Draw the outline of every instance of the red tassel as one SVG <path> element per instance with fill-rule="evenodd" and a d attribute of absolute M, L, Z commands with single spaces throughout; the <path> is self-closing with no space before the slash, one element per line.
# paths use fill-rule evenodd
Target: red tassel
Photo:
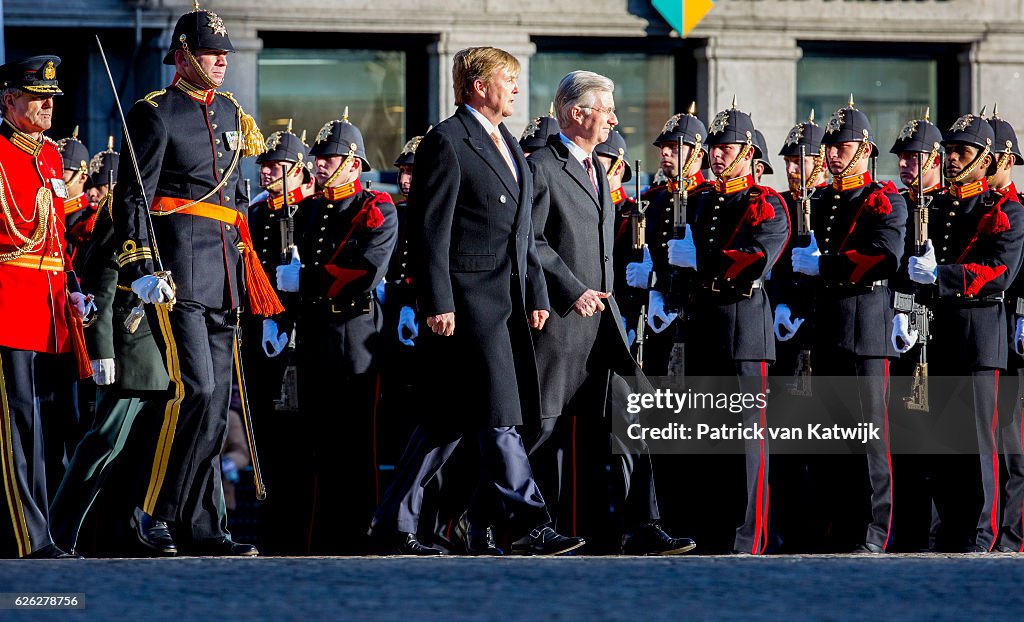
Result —
<path fill-rule="evenodd" d="M 376 204 L 371 205 L 366 214 L 365 220 L 365 224 L 368 229 L 375 229 L 384 224 L 384 216 Z"/>
<path fill-rule="evenodd" d="M 391 203 L 391 197 L 387 193 L 370 191 L 372 196 L 364 203 L 362 210 L 362 221 L 366 228 L 371 229 L 375 229 L 384 224 L 385 218 L 378 206 L 381 203 Z"/>
<path fill-rule="evenodd" d="M 964 269 L 975 276 L 968 288 L 966 289 L 965 294 L 969 296 L 973 296 L 979 293 L 983 286 L 1001 275 L 1006 271 L 1007 267 L 1003 265 L 992 267 L 972 263 L 964 265 Z"/>
<path fill-rule="evenodd" d="M 1008 218 L 1005 213 L 997 206 L 993 211 L 983 216 L 979 224 L 979 232 L 994 235 L 1010 230 L 1010 223 Z"/>
<path fill-rule="evenodd" d="M 65 309 L 65 316 L 71 343 L 71 349 L 75 359 L 76 371 L 79 379 L 85 379 L 92 376 L 92 369 L 85 341 L 83 323 L 74 306 L 68 293 Z"/>
<path fill-rule="evenodd" d="M 285 310 L 263 269 L 257 254 L 251 247 L 247 247 L 243 254 L 245 263 L 246 287 L 251 313 L 266 317 L 279 314 Z"/>
<path fill-rule="evenodd" d="M 877 189 L 870 194 L 866 201 L 866 207 L 868 211 L 877 215 L 889 215 L 892 211 L 892 206 L 886 194 L 897 194 L 898 191 L 894 184 L 890 181 L 880 188 Z"/>
<path fill-rule="evenodd" d="M 750 208 L 748 209 L 746 221 L 750 226 L 756 226 L 775 217 L 775 210 L 772 204 L 768 200 L 768 196 L 775 195 L 779 200 L 784 202 L 781 196 L 773 189 L 761 186 L 756 187 L 762 191 L 751 202 Z"/>

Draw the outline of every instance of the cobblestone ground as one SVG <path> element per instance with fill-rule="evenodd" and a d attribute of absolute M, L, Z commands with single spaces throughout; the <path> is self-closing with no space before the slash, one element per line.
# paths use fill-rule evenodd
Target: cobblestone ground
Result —
<path fill-rule="evenodd" d="M 18 612 L 0 609 L 0 620 L 137 620 L 145 622 L 199 620 L 401 620 L 408 622 L 427 620 L 664 620 L 715 619 L 815 620 L 884 619 L 956 620 L 1021 619 L 1024 609 L 1024 555 L 896 555 L 881 557 L 824 556 L 625 558 L 594 557 L 473 559 L 469 558 L 305 558 L 18 561 L 0 561 L 0 593 L 84 593 L 85 610 Z"/>

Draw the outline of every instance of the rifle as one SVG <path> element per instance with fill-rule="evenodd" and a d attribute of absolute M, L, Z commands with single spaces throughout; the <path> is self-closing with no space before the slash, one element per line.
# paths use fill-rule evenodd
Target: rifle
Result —
<path fill-rule="evenodd" d="M 683 299 L 685 294 L 684 280 L 685 276 L 683 269 L 673 267 L 669 275 L 670 279 L 668 291 L 666 298 L 666 311 L 673 311 L 679 314 L 676 327 L 674 341 L 669 359 L 667 371 L 669 377 L 683 378 L 685 374 L 685 344 Z M 684 175 L 682 157 L 683 137 L 679 136 L 677 140 L 677 166 L 676 177 L 677 187 L 675 193 L 673 209 L 673 230 L 672 239 L 683 239 L 685 235 L 688 199 L 688 192 Z"/>
<path fill-rule="evenodd" d="M 294 325 L 290 332 L 286 355 L 287 361 L 282 377 L 279 398 L 273 402 L 275 411 L 298 412 L 299 408 L 296 359 L 295 355 L 296 343 L 296 333 Z M 290 205 L 289 198 L 288 178 L 298 163 L 283 166 L 282 182 L 283 198 L 283 211 L 285 218 L 280 220 L 281 236 L 281 264 L 285 265 L 290 262 L 292 250 L 295 245 L 295 228 L 294 217 L 298 205 Z"/>
<path fill-rule="evenodd" d="M 636 362 L 642 370 L 644 363 L 644 347 L 646 338 L 644 332 L 646 327 L 647 317 L 647 311 L 646 304 L 642 304 L 640 308 L 637 325 L 635 341 L 636 345 Z"/>
<path fill-rule="evenodd" d="M 896 291 L 894 299 L 894 307 L 897 312 L 908 313 L 911 327 L 917 330 L 919 347 L 909 396 L 904 397 L 904 403 L 907 409 L 912 411 L 929 412 L 930 408 L 929 401 L 927 347 L 930 331 L 931 310 L 912 294 L 903 294 Z M 925 195 L 922 158 L 925 154 L 918 154 L 918 194 L 913 217 L 915 254 L 920 255 L 925 252 L 925 243 L 928 237 L 928 210 L 931 199 Z"/>
<path fill-rule="evenodd" d="M 809 240 L 812 234 L 811 217 L 811 204 L 809 186 L 804 165 L 806 154 L 806 145 L 800 145 L 800 184 L 799 217 L 797 221 L 797 235 L 800 240 Z M 794 383 L 789 390 L 790 395 L 808 397 L 812 396 L 812 388 L 811 379 L 812 375 L 811 356 L 811 351 L 809 347 L 801 347 L 797 357 L 797 363 L 794 376 Z M 802 338 L 803 345 L 808 345 L 809 340 Z"/>
<path fill-rule="evenodd" d="M 642 252 L 646 242 L 646 211 L 649 206 L 649 202 L 642 199 L 640 173 L 641 160 L 635 160 L 635 174 L 636 208 L 631 216 L 633 250 Z M 641 304 L 638 322 L 636 328 L 636 360 L 641 370 L 643 366 L 643 352 L 644 348 L 647 313 L 646 304 Z M 648 285 L 653 285 L 654 272 L 652 272 L 652 282 Z"/>

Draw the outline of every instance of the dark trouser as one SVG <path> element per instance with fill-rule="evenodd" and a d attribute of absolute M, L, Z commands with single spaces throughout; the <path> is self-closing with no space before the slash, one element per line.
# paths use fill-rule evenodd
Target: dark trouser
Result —
<path fill-rule="evenodd" d="M 95 424 L 85 435 L 74 452 L 62 481 L 54 496 L 50 509 L 51 530 L 55 543 L 66 551 L 75 548 L 83 522 L 111 470 L 112 465 L 122 451 L 137 416 L 145 409 L 156 413 L 163 407 L 162 395 L 149 393 L 147 400 L 137 394 L 129 395 L 114 387 L 98 387 Z"/>
<path fill-rule="evenodd" d="M 940 550 L 962 551 L 964 547 L 975 545 L 986 550 L 993 550 L 999 529 L 999 454 L 997 446 L 998 417 L 997 406 L 999 371 L 994 369 L 978 369 L 969 372 L 969 405 L 973 410 L 973 426 L 977 441 L 978 456 L 955 455 L 935 457 L 935 507 L 938 519 L 934 525 L 934 546 Z M 980 513 L 964 512 L 968 508 L 972 510 L 978 507 L 976 493 L 980 490 Z"/>
<path fill-rule="evenodd" d="M 893 488 L 892 465 L 889 447 L 889 362 L 888 358 L 864 357 L 841 352 L 822 352 L 816 359 L 815 375 L 856 377 L 860 405 L 850 405 L 844 397 L 828 393 L 821 397 L 836 424 L 845 425 L 842 414 L 848 411 L 856 423 L 871 423 L 882 431 L 880 440 L 872 440 L 866 446 L 867 473 L 871 491 L 870 496 L 871 517 L 863 542 L 887 549 L 891 544 L 893 505 Z M 826 462 L 847 463 L 847 456 L 834 456 Z M 845 507 L 855 507 L 846 499 L 841 499 L 839 505 Z M 853 490 L 860 488 L 853 482 L 862 481 L 861 476 L 850 481 Z M 851 494 L 847 489 L 838 491 L 843 496 Z M 824 391 L 828 383 L 819 383 Z"/>
<path fill-rule="evenodd" d="M 37 353 L 0 346 L 0 468 L 5 494 L 0 499 L 3 508 L 0 519 L 0 554 L 22 557 L 53 543 L 48 528 L 48 519 L 43 439 L 36 385 L 35 368 Z"/>
<path fill-rule="evenodd" d="M 607 409 L 611 416 L 627 419 L 619 425 L 612 425 L 608 436 L 612 450 L 611 503 L 618 508 L 624 508 L 624 528 L 631 529 L 660 519 L 651 458 L 646 446 L 637 449 L 636 443 L 617 435 L 614 430 L 627 430 L 637 417 L 628 413 L 625 402 L 631 390 L 624 378 L 612 373 L 608 389 L 610 402 Z M 529 442 L 528 455 L 542 489 L 547 491 L 547 498 L 557 517 L 563 522 L 568 521 L 571 528 L 559 523 L 559 530 L 575 533 L 576 522 L 576 427 L 581 421 L 590 423 L 591 417 L 579 418 L 579 414 L 566 413 L 561 416 L 543 419 Z M 594 404 L 594 408 L 599 411 L 603 404 Z"/>
<path fill-rule="evenodd" d="M 37 354 L 35 367 L 37 394 L 40 400 L 40 411 L 45 449 L 47 491 L 51 501 L 64 476 L 67 463 L 85 432 L 81 425 L 78 396 L 78 379 L 74 353 L 59 354 Z"/>
<path fill-rule="evenodd" d="M 445 431 L 421 425 L 415 428 L 399 464 L 394 482 L 385 492 L 375 515 L 375 525 L 404 532 L 417 533 L 425 489 L 464 437 L 469 437 L 477 443 L 481 461 L 480 475 L 475 498 L 470 505 L 469 522 L 474 525 L 483 526 L 503 521 L 512 537 L 517 537 L 531 529 L 550 522 L 543 496 L 533 477 L 532 470 L 521 438 L 514 427 L 490 427 L 466 434 L 449 430 Z"/>
<path fill-rule="evenodd" d="M 1024 385 L 1024 368 L 1016 370 L 1013 378 L 1017 382 L 1002 382 L 1000 388 L 1000 425 L 1001 445 L 1008 477 L 1004 489 L 1004 499 L 999 541 L 999 546 L 1024 553 L 1024 447 Z"/>
<path fill-rule="evenodd" d="M 170 376 L 171 392 L 164 405 L 164 417 L 142 509 L 156 518 L 170 522 L 179 545 L 218 539 L 228 535 L 222 484 L 220 456 L 227 433 L 227 413 L 233 376 L 233 348 L 235 335 L 232 311 L 210 309 L 191 301 L 177 301 L 172 311 L 161 305 L 147 307 L 147 315 Z"/>
<path fill-rule="evenodd" d="M 292 511 L 297 521 L 304 520 L 307 552 L 318 554 L 362 554 L 367 552 L 366 530 L 378 501 L 376 454 L 378 379 L 376 353 L 379 346 L 381 319 L 379 307 L 375 306 L 373 312 L 352 317 L 315 315 L 303 316 L 298 327 L 300 343 L 297 349 L 300 413 L 303 423 L 301 444 L 291 449 L 296 488 L 310 491 L 305 500 L 296 499 Z"/>

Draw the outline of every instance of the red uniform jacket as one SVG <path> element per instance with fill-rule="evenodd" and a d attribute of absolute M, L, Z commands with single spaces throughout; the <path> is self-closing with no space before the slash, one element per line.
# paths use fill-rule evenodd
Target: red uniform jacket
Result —
<path fill-rule="evenodd" d="M 70 340 L 66 317 L 67 279 L 65 271 L 71 267 L 66 251 L 64 239 L 65 218 L 62 194 L 62 160 L 53 142 L 46 139 L 39 143 L 4 121 L 0 125 L 0 190 L 3 194 L 3 208 L 0 212 L 0 260 L 0 289 L 0 346 L 49 353 L 62 353 L 70 351 Z M 45 188 L 52 199 L 42 239 L 18 257 L 10 257 L 11 252 L 28 245 L 13 232 L 31 239 L 38 222 L 37 196 Z"/>

